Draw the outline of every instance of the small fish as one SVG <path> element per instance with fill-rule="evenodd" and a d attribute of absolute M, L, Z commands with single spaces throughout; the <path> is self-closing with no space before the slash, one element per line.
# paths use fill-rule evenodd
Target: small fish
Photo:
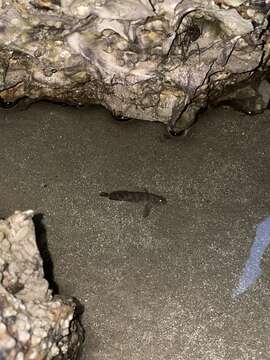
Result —
<path fill-rule="evenodd" d="M 100 195 L 101 196 L 109 198 L 110 200 L 121 201 L 136 202 L 136 203 L 140 202 L 144 202 L 145 204 L 144 210 L 143 213 L 143 217 L 147 217 L 150 213 L 152 208 L 154 205 L 163 204 L 167 204 L 167 200 L 162 196 L 154 194 L 155 193 L 150 193 L 147 191 L 142 192 L 138 191 L 132 191 L 120 190 L 118 191 L 114 191 L 109 193 L 105 192 L 101 192 Z"/>

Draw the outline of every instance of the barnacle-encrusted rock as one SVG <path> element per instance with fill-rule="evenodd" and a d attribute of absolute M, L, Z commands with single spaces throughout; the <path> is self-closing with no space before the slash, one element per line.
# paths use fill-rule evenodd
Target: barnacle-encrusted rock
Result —
<path fill-rule="evenodd" d="M 35 360 L 48 359 L 76 359 L 83 336 L 79 321 L 74 317 L 75 303 L 71 300 L 64 300 L 59 297 L 53 297 L 51 292 L 48 288 L 48 284 L 43 275 L 42 261 L 36 243 L 34 226 L 32 220 L 33 211 L 17 212 L 6 220 L 0 220 L 0 359 L 18 360 L 31 359 Z"/>
<path fill-rule="evenodd" d="M 199 110 L 206 107 L 208 103 L 239 103 L 237 88 L 241 87 L 241 105 L 249 114 L 263 111 L 268 105 L 270 94 L 269 86 L 264 85 L 268 80 L 270 46 L 269 33 L 270 0 L 62 0 L 0 0 L 0 98 L 3 103 L 13 103 L 18 99 L 28 97 L 34 100 L 43 98 L 75 104 L 100 103 L 112 111 L 113 115 L 165 122 L 171 131 L 182 130 L 190 126 Z M 246 97 L 242 96 L 245 88 L 248 89 Z M 261 81 L 266 91 L 261 92 Z"/>

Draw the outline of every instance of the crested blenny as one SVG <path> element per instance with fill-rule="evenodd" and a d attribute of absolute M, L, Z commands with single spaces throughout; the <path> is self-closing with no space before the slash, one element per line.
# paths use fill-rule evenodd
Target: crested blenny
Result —
<path fill-rule="evenodd" d="M 262 272 L 260 264 L 262 257 L 270 242 L 270 216 L 262 222 L 258 224 L 256 232 L 256 237 L 251 248 L 249 257 L 246 262 L 237 288 L 233 289 L 233 297 L 237 297 L 246 291 L 249 287 L 255 283 L 257 279 L 261 276 Z"/>
<path fill-rule="evenodd" d="M 98 195 L 109 198 L 110 200 L 121 201 L 134 202 L 136 203 L 141 202 L 145 203 L 145 205 L 143 213 L 143 217 L 147 217 L 150 213 L 152 208 L 154 205 L 163 204 L 163 205 L 168 203 L 165 197 L 146 191 L 140 192 L 142 191 L 135 191 L 117 190 L 119 191 L 114 191 L 109 193 L 107 192 L 102 192 Z"/>

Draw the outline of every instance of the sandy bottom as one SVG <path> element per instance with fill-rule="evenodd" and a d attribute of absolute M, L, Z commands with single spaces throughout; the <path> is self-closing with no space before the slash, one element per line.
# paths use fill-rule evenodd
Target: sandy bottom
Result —
<path fill-rule="evenodd" d="M 0 114 L 0 187 L 1 191 L 0 216 L 7 216 L 17 209 L 33 209 L 43 216 L 44 232 L 54 268 L 46 261 L 47 275 L 52 273 L 62 295 L 76 296 L 84 306 L 83 322 L 86 332 L 83 360 L 176 360 L 239 360 L 244 359 L 269 360 L 270 307 L 270 249 L 265 251 L 262 261 L 262 275 L 252 288 L 238 298 L 232 298 L 232 291 L 238 284 L 241 273 L 255 237 L 256 225 L 270 215 L 270 111 L 254 117 L 244 116 L 231 110 L 221 109 L 209 111 L 202 116 L 186 138 L 165 139 L 163 125 L 138 121 L 117 122 L 101 107 L 92 107 L 78 109 L 40 102 L 26 111 L 2 110 Z M 141 204 L 114 202 L 99 196 L 99 191 L 132 190 L 148 190 L 166 197 L 169 204 L 155 208 L 147 219 L 142 218 L 143 208 Z"/>

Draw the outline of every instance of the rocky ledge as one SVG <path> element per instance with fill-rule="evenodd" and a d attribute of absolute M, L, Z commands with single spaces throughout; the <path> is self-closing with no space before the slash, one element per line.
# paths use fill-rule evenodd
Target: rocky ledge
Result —
<path fill-rule="evenodd" d="M 17 211 L 6 220 L 0 220 L 0 359 L 18 360 L 65 359 L 76 359 L 79 354 L 80 345 L 83 341 L 83 332 L 76 314 L 76 303 L 71 299 L 66 300 L 58 296 L 53 296 L 47 281 L 44 277 L 43 264 L 36 242 L 34 225 L 32 220 L 33 210 L 23 212 Z"/>
<path fill-rule="evenodd" d="M 250 114 L 260 112 L 267 108 L 270 96 L 270 87 L 268 80 L 270 47 L 269 26 L 270 0 L 58 0 L 0 0 L 0 100 L 4 106 L 11 105 L 22 98 L 31 101 L 43 99 L 79 105 L 94 103 L 102 104 L 116 116 L 164 122 L 171 133 L 177 133 L 191 126 L 200 110 L 206 108 L 208 104 L 229 104 Z"/>

